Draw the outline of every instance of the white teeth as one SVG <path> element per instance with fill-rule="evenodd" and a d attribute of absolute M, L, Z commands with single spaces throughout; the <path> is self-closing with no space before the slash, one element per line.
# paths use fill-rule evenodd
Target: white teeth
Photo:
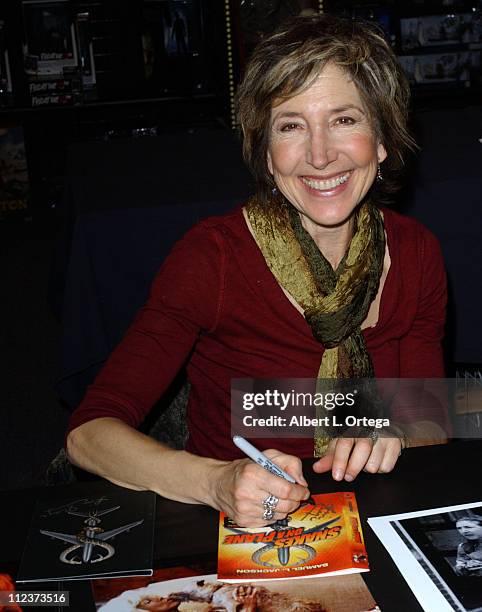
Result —
<path fill-rule="evenodd" d="M 302 181 L 310 187 L 314 189 L 321 190 L 325 190 L 334 188 L 348 180 L 350 173 L 345 174 L 332 179 L 324 180 L 313 180 L 302 177 Z"/>

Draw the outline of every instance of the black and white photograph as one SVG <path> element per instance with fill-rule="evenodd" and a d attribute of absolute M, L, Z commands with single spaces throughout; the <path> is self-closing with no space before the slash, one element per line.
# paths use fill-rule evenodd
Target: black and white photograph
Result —
<path fill-rule="evenodd" d="M 424 609 L 430 611 L 434 610 L 434 597 L 438 600 L 438 610 L 452 610 L 456 612 L 480 612 L 482 608 L 482 502 L 451 507 L 369 519 L 369 523 L 392 555 L 398 554 L 398 567 L 417 596 Z"/>

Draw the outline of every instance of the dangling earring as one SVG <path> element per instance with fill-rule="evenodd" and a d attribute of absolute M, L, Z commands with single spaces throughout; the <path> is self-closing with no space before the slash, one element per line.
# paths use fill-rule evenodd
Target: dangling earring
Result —
<path fill-rule="evenodd" d="M 383 181 L 383 176 L 381 170 L 380 164 L 378 164 L 376 178 L 377 181 Z"/>
<path fill-rule="evenodd" d="M 272 194 L 273 196 L 277 196 L 278 194 L 278 190 L 276 186 L 272 188 Z"/>

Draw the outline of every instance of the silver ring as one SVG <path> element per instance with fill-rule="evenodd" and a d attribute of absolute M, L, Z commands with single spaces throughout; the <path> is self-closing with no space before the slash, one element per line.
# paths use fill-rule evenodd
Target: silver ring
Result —
<path fill-rule="evenodd" d="M 264 499 L 262 503 L 263 507 L 268 508 L 276 508 L 276 507 L 279 502 L 279 498 L 270 493 L 269 493 L 267 497 Z"/>
<path fill-rule="evenodd" d="M 266 506 L 262 516 L 263 520 L 270 520 L 274 518 L 274 507 L 270 507 L 268 506 L 267 508 Z"/>
<path fill-rule="evenodd" d="M 264 508 L 263 516 L 263 520 L 269 520 L 273 519 L 277 504 L 279 503 L 279 498 L 268 492 L 268 496 L 263 500 L 262 504 Z"/>

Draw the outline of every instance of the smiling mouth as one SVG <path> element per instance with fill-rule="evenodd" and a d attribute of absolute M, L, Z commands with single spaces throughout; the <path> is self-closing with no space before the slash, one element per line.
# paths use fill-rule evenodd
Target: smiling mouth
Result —
<path fill-rule="evenodd" d="M 333 189 L 346 182 L 349 178 L 352 172 L 350 171 L 335 177 L 324 180 L 317 180 L 309 178 L 304 177 L 300 177 L 303 183 L 309 187 L 313 189 L 321 191 Z"/>

